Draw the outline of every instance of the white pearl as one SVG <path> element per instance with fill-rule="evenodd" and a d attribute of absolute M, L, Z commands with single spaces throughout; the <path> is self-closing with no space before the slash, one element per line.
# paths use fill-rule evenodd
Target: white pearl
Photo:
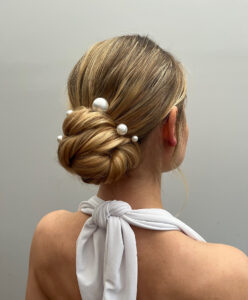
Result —
<path fill-rule="evenodd" d="M 128 129 L 126 125 L 122 123 L 117 126 L 117 130 L 118 134 L 123 135 L 125 135 L 127 133 Z"/>
<path fill-rule="evenodd" d="M 132 135 L 132 140 L 133 142 L 137 142 L 138 140 L 138 136 L 134 135 L 133 137 Z"/>
<path fill-rule="evenodd" d="M 58 136 L 57 137 L 57 141 L 59 142 L 64 138 L 62 137 L 64 136 L 60 135 Z"/>
<path fill-rule="evenodd" d="M 67 110 L 66 114 L 67 116 L 73 112 L 72 110 Z"/>
<path fill-rule="evenodd" d="M 97 98 L 93 101 L 92 106 L 93 110 L 96 111 L 107 111 L 109 106 L 109 105 L 106 99 L 100 97 L 98 98 Z"/>

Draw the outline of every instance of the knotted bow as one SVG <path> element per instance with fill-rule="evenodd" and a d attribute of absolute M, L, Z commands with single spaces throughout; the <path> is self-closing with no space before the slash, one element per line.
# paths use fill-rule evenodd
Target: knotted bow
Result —
<path fill-rule="evenodd" d="M 78 237 L 76 247 L 76 271 L 80 292 L 83 300 L 136 300 L 137 294 L 137 252 L 135 234 L 129 224 L 153 230 L 181 230 L 186 234 L 197 240 L 206 242 L 197 232 L 165 210 L 157 208 L 143 209 L 132 210 L 130 205 L 126 202 L 118 200 L 105 201 L 95 195 L 86 201 L 82 201 L 79 205 L 78 210 L 92 216 L 87 219 Z"/>
<path fill-rule="evenodd" d="M 110 216 L 120 217 L 127 213 L 127 212 L 132 210 L 131 206 L 126 202 L 119 200 L 113 200 L 111 201 L 104 201 L 97 206 L 95 208 L 92 214 L 92 218 L 93 222 L 101 228 L 106 228 L 107 226 L 107 222 Z"/>

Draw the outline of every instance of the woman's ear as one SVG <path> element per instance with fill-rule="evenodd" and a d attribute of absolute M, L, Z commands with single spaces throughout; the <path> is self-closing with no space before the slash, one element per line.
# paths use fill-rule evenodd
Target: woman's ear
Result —
<path fill-rule="evenodd" d="M 163 136 L 169 145 L 173 147 L 176 146 L 177 142 L 176 135 L 175 136 L 176 128 L 176 123 L 178 108 L 175 106 L 174 105 L 170 112 L 166 122 L 163 125 Z"/>

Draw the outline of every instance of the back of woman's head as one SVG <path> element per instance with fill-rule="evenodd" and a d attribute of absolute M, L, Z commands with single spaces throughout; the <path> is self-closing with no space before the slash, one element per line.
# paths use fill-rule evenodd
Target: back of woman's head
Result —
<path fill-rule="evenodd" d="M 83 182 L 97 184 L 108 184 L 118 180 L 129 171 L 138 167 L 142 160 L 143 153 L 141 147 L 153 129 L 165 119 L 174 105 L 178 107 L 176 132 L 178 140 L 184 123 L 184 101 L 186 97 L 186 86 L 185 75 L 181 64 L 168 52 L 159 47 L 156 43 L 146 36 L 134 35 L 126 35 L 113 38 L 96 43 L 80 58 L 70 73 L 67 84 L 68 88 L 69 105 L 73 112 L 66 117 L 63 124 L 63 138 L 60 142 L 57 151 L 59 162 L 65 169 L 71 173 L 79 175 Z M 108 101 L 109 107 L 107 112 L 93 111 L 92 106 L 93 100 L 99 97 L 103 97 Z M 116 130 L 116 126 L 121 123 L 127 124 L 128 130 L 127 134 L 119 135 Z M 131 138 L 134 134 L 138 136 L 138 142 L 132 142 Z M 175 151 L 177 150 L 178 142 Z"/>

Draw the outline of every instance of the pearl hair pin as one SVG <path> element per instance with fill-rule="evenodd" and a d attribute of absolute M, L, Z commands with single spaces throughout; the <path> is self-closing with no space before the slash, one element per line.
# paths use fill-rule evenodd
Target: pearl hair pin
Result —
<path fill-rule="evenodd" d="M 66 113 L 67 116 L 73 112 L 72 110 L 68 110 Z"/>
<path fill-rule="evenodd" d="M 62 135 L 58 135 L 57 138 L 58 143 L 59 142 L 62 141 L 63 137 Z"/>
<path fill-rule="evenodd" d="M 106 99 L 101 97 L 98 97 L 93 101 L 92 106 L 93 111 L 97 111 L 101 112 L 101 111 L 105 112 L 108 110 L 109 106 L 109 105 Z M 128 128 L 126 124 L 122 123 L 116 127 L 116 129 L 118 134 L 120 135 L 124 135 L 128 132 Z M 138 140 L 138 136 L 135 135 L 131 137 L 132 142 L 137 142 Z M 59 142 L 64 138 L 62 137 L 64 136 L 60 135 L 58 136 L 57 137 L 57 141 Z M 66 113 L 67 116 L 73 112 L 72 110 L 68 110 Z"/>
<path fill-rule="evenodd" d="M 106 112 L 108 110 L 109 106 L 109 105 L 106 99 L 99 97 L 100 98 L 96 98 L 93 102 L 92 105 L 92 109 L 95 111 L 102 111 Z"/>
<path fill-rule="evenodd" d="M 62 135 L 58 135 L 57 138 L 58 143 L 59 142 L 62 141 L 63 137 Z M 67 110 L 66 114 L 67 116 L 73 112 L 72 110 Z"/>
<path fill-rule="evenodd" d="M 120 124 L 116 127 L 117 131 L 118 134 L 121 135 L 125 135 L 126 134 L 128 130 L 127 126 L 123 123 Z"/>
<path fill-rule="evenodd" d="M 98 97 L 100 98 L 96 98 L 93 102 L 92 107 L 94 111 L 102 111 L 106 112 L 108 110 L 109 106 L 109 105 L 106 99 L 104 98 Z M 124 135 L 128 132 L 128 128 L 126 124 L 122 123 L 116 127 L 116 129 L 118 134 L 120 135 Z M 134 142 L 136 142 L 138 141 L 138 137 L 135 135 L 136 136 L 132 136 L 131 140 Z"/>

